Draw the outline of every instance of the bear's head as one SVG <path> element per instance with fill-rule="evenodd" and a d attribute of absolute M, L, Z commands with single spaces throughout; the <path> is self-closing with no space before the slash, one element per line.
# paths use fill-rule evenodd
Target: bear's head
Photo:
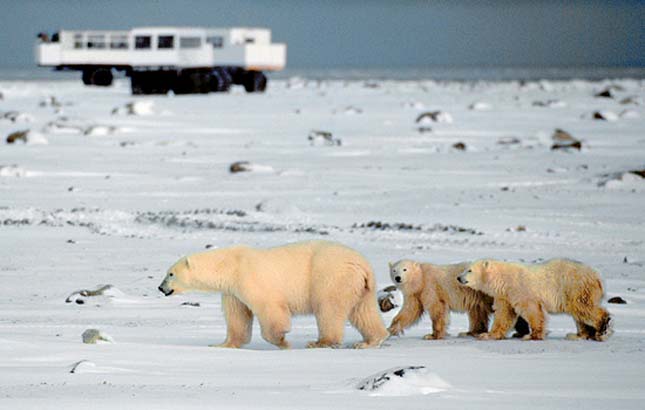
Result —
<path fill-rule="evenodd" d="M 401 260 L 393 264 L 389 262 L 390 275 L 391 279 L 395 285 L 405 293 L 415 293 L 423 289 L 423 277 L 420 264 L 417 262 L 409 260 Z"/>
<path fill-rule="evenodd" d="M 457 277 L 458 282 L 461 284 L 476 290 L 483 290 L 487 287 L 493 262 L 489 260 L 480 260 L 474 262 L 462 273 Z"/>
<path fill-rule="evenodd" d="M 170 267 L 164 279 L 158 288 L 164 295 L 169 296 L 172 294 L 176 294 L 184 292 L 193 288 L 192 284 L 193 280 L 193 265 L 188 257 L 183 257 Z"/>

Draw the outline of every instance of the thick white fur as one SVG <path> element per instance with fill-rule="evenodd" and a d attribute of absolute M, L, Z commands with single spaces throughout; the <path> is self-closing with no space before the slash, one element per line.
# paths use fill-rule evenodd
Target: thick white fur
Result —
<path fill-rule="evenodd" d="M 364 341 L 354 346 L 358 348 L 379 346 L 388 336 L 377 308 L 374 276 L 369 264 L 361 254 L 341 244 L 324 241 L 306 241 L 268 249 L 258 249 L 245 246 L 237 246 L 198 253 L 182 258 L 170 268 L 160 288 L 165 293 L 179 293 L 192 290 L 209 291 L 221 291 L 225 317 L 227 322 L 227 338 L 222 347 L 240 347 L 250 341 L 253 316 L 257 317 L 261 327 L 263 338 L 281 348 L 288 348 L 289 344 L 284 336 L 291 330 L 290 317 L 295 314 L 315 314 L 319 331 L 318 341 L 309 343 L 308 347 L 338 347 L 343 339 L 345 322 L 349 320 L 362 334 Z"/>

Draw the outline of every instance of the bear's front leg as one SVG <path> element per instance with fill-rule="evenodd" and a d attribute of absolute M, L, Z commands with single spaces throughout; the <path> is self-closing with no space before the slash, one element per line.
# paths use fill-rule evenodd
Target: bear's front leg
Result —
<path fill-rule="evenodd" d="M 565 336 L 567 340 L 593 340 L 596 335 L 596 330 L 591 326 L 585 324 L 584 322 L 576 320 L 577 333 L 569 333 Z"/>
<path fill-rule="evenodd" d="M 290 345 L 285 338 L 286 335 L 291 329 L 290 319 L 291 315 L 289 310 L 286 305 L 268 305 L 263 308 L 261 312 L 256 312 L 261 329 L 262 337 L 267 341 L 275 345 L 281 349 L 289 349 Z"/>
<path fill-rule="evenodd" d="M 227 326 L 227 335 L 224 343 L 217 345 L 210 345 L 214 347 L 237 348 L 250 342 L 252 333 L 253 314 L 251 310 L 235 296 L 228 294 L 222 294 L 222 306 Z"/>
<path fill-rule="evenodd" d="M 481 340 L 500 340 L 505 338 L 509 330 L 514 324 L 517 318 L 517 314 L 511 305 L 506 299 L 496 298 L 493 305 L 494 313 L 494 320 L 490 332 L 481 334 L 477 337 Z"/>
<path fill-rule="evenodd" d="M 546 334 L 546 330 L 545 326 L 546 318 L 545 312 L 540 303 L 532 301 L 523 301 L 517 304 L 514 308 L 529 324 L 531 330 L 530 334 L 523 336 L 521 340 L 543 340 Z"/>
<path fill-rule="evenodd" d="M 433 330 L 433 334 L 428 334 L 423 337 L 424 340 L 439 340 L 445 338 L 448 321 L 448 317 L 449 311 L 447 303 L 442 301 L 438 301 L 429 306 L 429 313 L 431 318 Z"/>
<path fill-rule="evenodd" d="M 403 333 L 403 330 L 409 327 L 420 319 L 424 310 L 421 302 L 416 295 L 406 295 L 402 308 L 393 319 L 388 331 L 390 335 L 397 336 Z"/>

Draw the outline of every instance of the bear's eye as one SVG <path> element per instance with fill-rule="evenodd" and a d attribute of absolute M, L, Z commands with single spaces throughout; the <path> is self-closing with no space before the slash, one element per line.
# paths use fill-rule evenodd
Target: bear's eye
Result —
<path fill-rule="evenodd" d="M 169 277 L 173 277 L 174 275 L 174 273 L 169 273 Z"/>
<path fill-rule="evenodd" d="M 403 268 L 403 272 L 406 272 L 407 270 L 407 268 Z"/>

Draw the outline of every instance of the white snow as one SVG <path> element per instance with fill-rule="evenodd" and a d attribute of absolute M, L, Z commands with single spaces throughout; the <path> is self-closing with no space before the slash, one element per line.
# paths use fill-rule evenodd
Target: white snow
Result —
<path fill-rule="evenodd" d="M 124 80 L 109 88 L 86 87 L 76 81 L 0 81 L 1 112 L 29 113 L 29 128 L 50 141 L 47 145 L 3 144 L 0 150 L 0 278 L 0 408 L 32 409 L 195 408 L 379 409 L 642 408 L 645 401 L 645 215 L 645 180 L 628 171 L 645 169 L 645 122 L 622 116 L 611 122 L 590 120 L 588 113 L 634 111 L 642 117 L 642 105 L 620 105 L 624 96 L 643 101 L 645 84 L 642 80 L 504 82 L 370 81 L 289 79 L 271 81 L 265 95 L 254 95 L 235 90 L 229 94 L 133 98 Z M 547 341 L 536 342 L 513 340 L 483 342 L 455 336 L 468 328 L 466 315 L 453 313 L 446 341 L 421 340 L 430 330 L 429 318 L 375 350 L 307 350 L 304 345 L 318 336 L 314 317 L 294 317 L 288 338 L 294 349 L 282 352 L 262 339 L 256 322 L 251 343 L 239 351 L 206 347 L 224 340 L 226 332 L 219 295 L 196 293 L 165 297 L 156 290 L 170 264 L 183 254 L 241 243 L 263 247 L 312 238 L 334 239 L 359 249 L 373 265 L 379 290 L 391 284 L 386 262 L 406 258 L 445 263 L 487 257 L 526 260 L 564 256 L 582 260 L 602 272 L 607 298 L 619 295 L 629 303 L 606 305 L 614 317 L 614 335 L 605 343 L 563 340 L 576 327 L 569 316 L 549 316 Z M 388 369 L 409 365 L 424 366 L 429 374 L 392 386 L 387 395 L 374 396 L 356 389 L 357 382 Z M 432 132 L 419 132 L 415 121 L 422 106 L 452 114 L 453 124 L 434 124 Z M 552 133 L 557 127 L 584 141 L 584 150 L 550 151 Z M 310 130 L 328 130 L 343 138 L 341 146 L 313 148 L 307 137 Z M 65 303 L 65 298 L 79 289 L 96 289 L 101 283 L 115 286 L 110 294 L 86 298 L 84 304 Z M 91 327 L 111 335 L 118 343 L 84 345 L 79 335 Z M 261 172 L 229 173 L 230 164 L 246 160 Z M 65 115 L 38 103 L 49 96 L 64 102 Z M 619 84 L 615 99 L 593 97 L 595 91 Z M 136 115 L 112 115 L 112 109 L 139 103 Z M 0 135 L 4 138 L 19 127 L 9 119 L 0 121 Z M 566 102 L 555 110 L 533 105 L 534 100 Z M 347 325 L 344 344 L 359 342 L 360 334 Z M 469 104 L 480 99 L 491 105 L 488 111 L 468 110 Z M 97 124 L 104 127 L 99 138 L 90 138 L 82 133 Z M 388 325 L 398 309 L 382 314 Z M 467 146 L 465 151 L 450 148 L 459 141 Z"/>

